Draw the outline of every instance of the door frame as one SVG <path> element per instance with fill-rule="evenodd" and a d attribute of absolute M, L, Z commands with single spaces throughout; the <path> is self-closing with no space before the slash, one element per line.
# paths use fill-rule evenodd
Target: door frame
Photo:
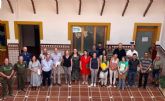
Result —
<path fill-rule="evenodd" d="M 5 29 L 5 33 L 6 45 L 6 51 L 7 55 L 6 53 L 7 56 L 5 56 L 9 58 L 8 48 L 8 44 L 7 40 L 11 39 L 10 38 L 9 25 L 9 21 L 3 21 L 5 20 L 1 21 L 0 20 L 0 24 L 4 25 Z"/>
<path fill-rule="evenodd" d="M 106 35 L 104 41 L 105 39 L 104 47 L 106 44 L 106 42 L 110 40 L 110 33 L 111 23 L 104 23 L 90 22 L 68 22 L 68 40 L 70 40 L 71 44 L 71 52 L 73 49 L 73 41 L 72 28 L 74 26 L 107 26 L 107 30 L 105 31 Z M 96 31 L 96 29 L 93 30 Z"/>
<path fill-rule="evenodd" d="M 20 37 L 19 25 L 38 25 L 39 26 L 39 30 L 40 40 L 39 39 L 40 43 L 42 39 L 43 41 L 43 26 L 42 21 L 14 21 L 15 37 L 15 39 L 19 41 L 17 42 L 20 44 L 20 41 L 19 43 L 20 40 L 19 35 Z M 19 46 L 19 52 L 21 52 L 21 48 L 20 45 Z M 40 47 L 41 47 L 41 46 L 40 45 Z"/>
<path fill-rule="evenodd" d="M 156 43 L 156 41 L 159 41 L 160 38 L 161 26 L 163 25 L 161 23 L 136 23 L 134 24 L 134 32 L 133 32 L 133 36 L 132 39 L 135 42 L 136 41 L 137 32 L 138 32 L 138 27 L 142 26 L 142 27 L 144 26 L 147 27 L 147 26 L 150 26 L 150 27 L 157 27 L 157 28 L 152 38 L 152 43 Z M 136 44 L 136 43 L 135 44 Z"/>

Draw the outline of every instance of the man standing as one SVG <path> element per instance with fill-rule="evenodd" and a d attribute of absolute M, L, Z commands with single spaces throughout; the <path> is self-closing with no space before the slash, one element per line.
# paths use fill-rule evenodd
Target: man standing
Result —
<path fill-rule="evenodd" d="M 110 61 L 111 57 L 112 59 L 113 53 L 112 46 L 109 46 L 107 52 L 107 60 Z"/>
<path fill-rule="evenodd" d="M 47 86 L 46 85 L 46 80 L 48 80 L 48 84 L 47 85 L 50 86 L 51 84 L 51 75 L 53 66 L 53 62 L 50 58 L 50 54 L 48 53 L 47 52 L 45 59 L 41 61 L 41 64 L 43 76 L 43 86 Z"/>
<path fill-rule="evenodd" d="M 161 56 L 157 54 L 156 57 L 153 62 L 153 68 L 152 75 L 153 79 L 153 83 L 157 88 L 159 86 L 159 82 L 160 74 L 162 71 L 163 65 L 162 61 L 160 57 Z"/>
<path fill-rule="evenodd" d="M 25 62 L 23 60 L 23 56 L 19 56 L 18 61 L 14 66 L 14 70 L 16 71 L 17 79 L 17 85 L 18 87 L 17 88 L 19 93 L 21 89 L 23 91 L 25 92 L 25 82 L 26 74 L 25 76 L 26 72 L 27 66 Z"/>
<path fill-rule="evenodd" d="M 7 91 L 8 93 L 7 88 L 9 91 L 9 95 L 12 96 L 13 96 L 13 87 L 12 89 L 13 83 L 13 78 L 14 72 L 13 67 L 11 63 L 9 63 L 9 59 L 7 58 L 5 58 L 4 63 L 5 64 L 1 66 L 0 70 L 0 74 L 2 78 L 2 98 L 5 99 L 7 98 L 5 98 L 7 95 Z"/>
<path fill-rule="evenodd" d="M 126 54 L 129 59 L 132 58 L 133 54 L 136 54 L 138 58 L 138 53 L 135 49 L 135 47 L 132 43 L 131 48 L 131 49 L 127 51 L 127 53 Z"/>
<path fill-rule="evenodd" d="M 42 53 L 40 55 L 40 57 L 39 57 L 41 61 L 45 59 L 48 52 L 47 49 L 48 48 L 44 48 Z"/>
<path fill-rule="evenodd" d="M 98 57 L 103 54 L 103 51 L 104 49 L 101 42 L 99 42 L 96 50 L 97 50 L 98 54 L 98 56 L 96 57 Z"/>
<path fill-rule="evenodd" d="M 31 55 L 28 51 L 27 47 L 23 47 L 23 52 L 19 55 L 23 57 L 23 60 L 26 64 L 28 66 L 31 59 Z M 30 83 L 30 70 L 28 69 L 26 69 L 26 73 L 24 74 L 26 74 L 26 78 L 25 78 L 27 83 Z"/>
<path fill-rule="evenodd" d="M 142 79 L 144 78 L 143 88 L 145 89 L 147 84 L 148 77 L 149 73 L 150 70 L 152 65 L 152 61 L 150 57 L 149 59 L 149 56 L 147 52 L 145 52 L 144 57 L 145 58 L 141 58 L 140 63 L 140 70 L 139 83 L 139 87 L 143 86 L 142 85 Z"/>
<path fill-rule="evenodd" d="M 98 50 L 96 50 L 96 45 L 94 45 L 93 44 L 92 49 L 89 53 L 90 56 L 93 57 L 93 53 L 96 53 L 98 58 Z"/>
<path fill-rule="evenodd" d="M 132 57 L 129 61 L 129 65 L 128 74 L 128 85 L 131 86 L 135 86 L 135 83 L 137 71 L 137 67 L 138 67 L 140 63 L 138 59 L 137 60 L 137 55 L 135 52 Z"/>
<path fill-rule="evenodd" d="M 31 55 L 28 51 L 27 47 L 23 47 L 23 52 L 19 55 L 22 56 L 23 56 L 23 61 L 26 62 L 27 66 L 29 64 L 31 57 Z"/>
<path fill-rule="evenodd" d="M 54 66 L 53 69 L 53 84 L 56 84 L 60 86 L 61 84 L 61 76 L 60 78 L 61 73 L 61 69 L 60 65 L 62 60 L 62 57 L 60 53 L 58 53 L 58 49 L 56 47 L 54 50 L 54 53 L 52 53 L 51 57 L 53 61 Z M 57 79 L 57 80 L 56 81 L 56 79 Z"/>
<path fill-rule="evenodd" d="M 117 54 L 120 62 L 121 61 L 123 56 L 124 58 L 126 56 L 126 52 L 124 48 L 123 50 L 123 46 L 122 43 L 119 43 L 118 48 L 115 49 L 113 53 L 113 54 Z"/>

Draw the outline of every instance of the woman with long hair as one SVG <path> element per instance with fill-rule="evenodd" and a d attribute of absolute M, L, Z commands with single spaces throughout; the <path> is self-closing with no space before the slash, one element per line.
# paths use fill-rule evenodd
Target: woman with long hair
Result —
<path fill-rule="evenodd" d="M 89 68 L 90 60 L 90 56 L 88 54 L 87 50 L 84 50 L 84 53 L 80 60 L 80 68 L 82 76 L 83 81 L 82 84 L 88 84 L 88 77 L 90 73 L 90 66 Z"/>
<path fill-rule="evenodd" d="M 41 65 L 39 61 L 39 59 L 38 61 L 35 55 L 33 56 L 32 57 L 32 58 L 29 64 L 29 68 L 31 71 L 31 79 L 30 83 L 32 87 L 32 89 L 36 89 L 35 90 L 40 87 L 42 81 L 41 76 Z"/>
<path fill-rule="evenodd" d="M 79 80 L 80 76 L 80 55 L 78 53 L 77 49 L 74 49 L 72 56 L 72 68 L 71 77 L 73 81 L 75 81 L 76 84 Z"/>

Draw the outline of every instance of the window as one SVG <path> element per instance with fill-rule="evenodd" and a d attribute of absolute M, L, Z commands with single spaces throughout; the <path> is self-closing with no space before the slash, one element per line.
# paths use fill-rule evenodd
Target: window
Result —
<path fill-rule="evenodd" d="M 93 45 L 98 43 L 100 42 L 104 45 L 106 44 L 107 40 L 108 39 L 109 39 L 110 30 L 109 32 L 110 27 L 110 24 L 108 23 L 103 24 L 105 23 L 69 23 L 69 30 L 68 28 L 69 33 L 69 37 L 71 41 L 72 45 L 72 49 L 76 48 L 78 51 L 82 51 L 86 49 L 87 50 L 91 50 L 91 49 Z"/>

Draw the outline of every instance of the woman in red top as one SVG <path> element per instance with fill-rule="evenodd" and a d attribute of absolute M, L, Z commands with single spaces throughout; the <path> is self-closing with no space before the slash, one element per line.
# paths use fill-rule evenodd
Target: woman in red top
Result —
<path fill-rule="evenodd" d="M 80 67 L 83 80 L 82 84 L 88 84 L 87 80 L 88 82 L 88 75 L 90 74 L 90 70 L 89 66 L 90 62 L 90 56 L 88 56 L 88 52 L 85 50 L 84 49 L 84 53 L 80 60 Z"/>

